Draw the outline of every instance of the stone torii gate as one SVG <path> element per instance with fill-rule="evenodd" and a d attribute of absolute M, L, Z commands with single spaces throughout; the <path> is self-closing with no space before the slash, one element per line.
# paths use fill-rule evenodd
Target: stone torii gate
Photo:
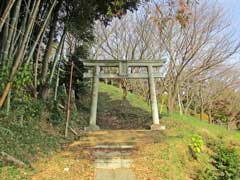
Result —
<path fill-rule="evenodd" d="M 90 114 L 89 127 L 86 127 L 85 130 L 97 130 L 101 129 L 97 125 L 96 118 L 97 114 L 98 94 L 99 79 L 125 78 L 130 79 L 148 79 L 149 83 L 149 87 L 151 100 L 151 104 L 153 124 L 151 126 L 151 130 L 163 130 L 166 128 L 160 125 L 159 118 L 159 113 L 157 99 L 156 95 L 155 82 L 154 78 L 160 78 L 162 77 L 159 72 L 154 74 L 153 68 L 157 67 L 161 67 L 165 61 L 151 61 L 117 60 L 82 60 L 84 67 L 91 71 L 84 73 L 84 78 L 93 78 L 92 93 L 91 111 Z M 133 67 L 147 68 L 147 73 L 129 73 L 128 69 Z M 118 68 L 118 73 L 107 73 L 101 72 L 101 68 L 102 69 L 106 67 L 113 67 Z"/>

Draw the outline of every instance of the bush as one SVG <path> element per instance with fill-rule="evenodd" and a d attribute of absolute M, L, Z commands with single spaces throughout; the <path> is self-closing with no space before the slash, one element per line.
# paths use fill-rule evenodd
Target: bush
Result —
<path fill-rule="evenodd" d="M 203 144 L 204 144 L 203 139 L 202 137 L 198 135 L 194 135 L 191 139 L 191 144 L 190 142 L 189 146 L 192 156 L 196 159 L 197 159 L 199 154 L 200 153 L 202 152 L 202 148 Z"/>
<path fill-rule="evenodd" d="M 29 99 L 23 102 L 15 101 L 15 98 L 12 102 L 12 109 L 10 112 L 9 116 L 8 117 L 5 113 L 5 117 L 9 119 L 12 119 L 12 121 L 19 122 L 17 123 L 22 124 L 26 122 L 38 120 L 37 119 L 40 117 L 45 106 L 44 103 L 38 100 L 33 99 L 30 97 L 27 98 Z"/>
<path fill-rule="evenodd" d="M 197 180 L 218 180 L 217 175 L 216 169 L 212 166 L 210 166 L 212 165 L 208 166 L 201 170 L 198 174 Z"/>
<path fill-rule="evenodd" d="M 217 150 L 216 156 L 215 154 L 213 157 L 214 161 L 213 165 L 215 166 L 218 171 L 218 179 L 221 180 L 232 180 L 237 179 L 240 175 L 240 158 L 236 151 L 234 149 L 230 149 L 223 146 L 219 146 L 219 147 Z"/>
<path fill-rule="evenodd" d="M 57 100 L 56 102 L 55 100 L 51 109 L 50 121 L 53 125 L 57 125 L 63 122 L 64 118 L 64 112 L 59 108 Z"/>

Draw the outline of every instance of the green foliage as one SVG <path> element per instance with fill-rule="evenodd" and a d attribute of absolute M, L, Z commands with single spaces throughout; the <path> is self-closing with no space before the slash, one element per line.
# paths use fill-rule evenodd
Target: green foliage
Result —
<path fill-rule="evenodd" d="M 51 109 L 50 121 L 53 125 L 57 125 L 61 123 L 62 121 L 63 123 L 64 117 L 64 112 L 59 108 L 58 103 L 59 102 L 55 101 L 54 102 Z"/>
<path fill-rule="evenodd" d="M 111 18 L 112 16 L 113 18 L 113 13 L 111 7 L 108 7 L 107 14 L 106 15 Z"/>
<path fill-rule="evenodd" d="M 197 180 L 218 180 L 216 173 L 217 172 L 215 168 L 211 165 L 206 165 L 208 166 L 198 172 Z"/>
<path fill-rule="evenodd" d="M 18 168 L 13 166 L 3 167 L 0 166 L 0 179 L 9 180 L 29 180 L 31 179 L 30 176 L 29 170 L 25 170 L 21 169 Z"/>
<path fill-rule="evenodd" d="M 71 33 L 74 37 L 83 42 L 89 42 L 93 40 L 94 39 L 93 32 L 93 27 L 95 20 L 101 20 L 103 23 L 107 25 L 111 21 L 113 17 L 119 17 L 119 18 L 126 14 L 127 10 L 133 11 L 133 10 L 137 9 L 137 4 L 141 1 L 137 0 L 127 0 L 129 1 L 121 0 L 111 0 L 107 1 L 99 0 L 90 0 L 86 1 L 82 0 L 65 0 L 67 15 L 67 16 L 63 18 L 64 23 L 65 21 L 65 26 L 67 29 L 67 31 Z"/>
<path fill-rule="evenodd" d="M 40 117 L 41 114 L 45 106 L 43 102 L 39 100 L 34 100 L 30 97 L 25 96 L 25 99 L 23 96 L 22 102 L 17 101 L 14 99 L 12 107 L 12 112 L 10 116 L 11 117 L 14 119 L 19 120 L 17 119 L 22 119 L 24 122 L 31 121 L 39 117 Z"/>
<path fill-rule="evenodd" d="M 10 115 L 6 114 L 6 109 L 3 109 L 2 113 L 1 111 L 1 116 L 9 118 L 13 120 L 22 120 L 18 122 L 23 122 L 23 120 L 30 120 L 39 116 L 41 112 L 41 109 L 42 105 L 40 101 L 34 101 L 32 97 L 31 96 L 32 89 L 31 88 L 32 78 L 31 67 L 29 66 L 24 66 L 20 68 L 19 69 L 12 84 L 12 87 L 10 92 L 9 95 L 11 99 L 10 104 Z M 3 81 L 7 82 L 8 76 L 8 69 L 4 67 L 4 73 L 1 73 L 0 77 L 0 81 L 5 82 Z M 3 83 L 2 82 L 0 89 L 1 90 L 3 89 L 5 84 Z"/>
<path fill-rule="evenodd" d="M 10 136 L 10 137 L 14 136 L 14 134 L 10 129 L 0 126 L 0 136 Z"/>
<path fill-rule="evenodd" d="M 44 107 L 45 106 L 43 102 L 38 100 L 39 101 L 32 101 L 31 105 L 28 105 L 25 109 L 25 116 L 27 116 L 31 118 L 31 119 L 38 118 L 41 114 Z"/>
<path fill-rule="evenodd" d="M 20 68 L 16 75 L 14 80 L 13 87 L 14 88 L 19 91 L 20 89 L 29 85 L 30 83 L 31 85 L 32 75 L 31 71 L 30 66 L 24 66 Z"/>
<path fill-rule="evenodd" d="M 30 120 L 35 118 L 39 116 L 41 112 L 43 105 L 41 101 L 37 100 L 33 100 L 32 95 L 31 97 L 32 90 L 31 86 L 33 76 L 32 75 L 30 66 L 22 66 L 24 67 L 20 68 L 16 75 L 12 86 L 11 93 L 11 108 L 10 106 L 11 115 L 16 117 L 12 119 L 18 119 L 20 118 L 26 120 Z"/>
<path fill-rule="evenodd" d="M 27 163 L 31 159 L 43 153 L 47 153 L 51 150 L 56 148 L 59 147 L 60 138 L 56 136 L 52 135 L 47 134 L 48 129 L 44 129 L 40 124 L 40 120 L 38 118 L 34 121 L 29 121 L 25 122 L 23 126 L 20 125 L 19 122 L 14 122 L 10 123 L 6 121 L 6 122 L 1 119 L 0 124 L 1 129 L 0 130 L 0 147 L 1 151 L 3 151 Z M 0 160 L 0 164 L 4 164 L 5 163 Z"/>
<path fill-rule="evenodd" d="M 236 150 L 222 146 L 217 147 L 217 151 L 216 155 L 213 156 L 214 161 L 213 165 L 215 166 L 218 171 L 218 179 L 221 180 L 236 180 L 240 175 L 240 157 L 237 153 Z"/>
<path fill-rule="evenodd" d="M 0 94 L 2 92 L 5 86 L 6 81 L 7 83 L 8 77 L 8 70 L 7 66 L 3 66 L 1 70 L 0 77 L 0 83 L 1 81 L 0 86 Z"/>
<path fill-rule="evenodd" d="M 194 135 L 191 139 L 191 143 L 189 145 L 190 150 L 194 158 L 197 159 L 199 154 L 202 152 L 202 149 L 204 142 L 202 137 L 198 135 Z"/>

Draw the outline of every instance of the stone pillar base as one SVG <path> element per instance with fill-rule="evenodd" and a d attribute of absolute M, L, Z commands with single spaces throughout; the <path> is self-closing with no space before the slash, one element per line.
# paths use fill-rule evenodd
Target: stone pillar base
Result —
<path fill-rule="evenodd" d="M 167 128 L 165 126 L 158 124 L 154 124 L 152 125 L 151 126 L 151 130 L 155 131 L 159 131 L 164 130 Z"/>
<path fill-rule="evenodd" d="M 91 125 L 87 127 L 84 127 L 84 130 L 87 131 L 95 131 L 100 130 L 100 127 L 96 125 Z"/>

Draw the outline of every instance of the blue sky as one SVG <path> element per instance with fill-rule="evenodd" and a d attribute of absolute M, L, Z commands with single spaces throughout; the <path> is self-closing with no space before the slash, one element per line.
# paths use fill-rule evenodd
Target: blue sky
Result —
<path fill-rule="evenodd" d="M 226 12 L 227 20 L 228 18 L 231 22 L 233 30 L 237 33 L 237 34 L 240 39 L 240 0 L 216 0 L 219 1 L 221 3 L 224 8 Z"/>

